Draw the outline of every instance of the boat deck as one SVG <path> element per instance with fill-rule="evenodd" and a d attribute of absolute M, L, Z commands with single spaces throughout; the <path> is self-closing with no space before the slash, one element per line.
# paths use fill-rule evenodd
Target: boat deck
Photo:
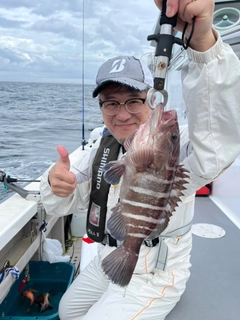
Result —
<path fill-rule="evenodd" d="M 178 304 L 166 318 L 166 320 L 234 320 L 240 319 L 240 231 L 218 207 L 207 197 L 196 197 L 196 209 L 193 223 L 207 223 L 216 225 L 224 229 L 226 233 L 224 237 L 215 239 L 199 237 L 193 234 L 193 246 L 191 258 L 192 267 L 191 268 L 191 276 L 187 284 L 187 288 Z"/>
<path fill-rule="evenodd" d="M 226 233 L 224 237 L 220 238 L 205 238 L 197 236 L 193 234 L 193 247 L 191 257 L 191 276 L 187 284 L 187 288 L 178 304 L 166 318 L 166 320 L 240 320 L 240 231 L 218 207 L 207 197 L 197 197 L 195 214 L 193 224 L 200 223 L 204 223 L 216 225 L 224 229 Z M 68 252 L 72 258 L 72 262 L 78 267 L 80 262 L 81 242 L 81 238 L 73 238 L 73 245 Z"/>

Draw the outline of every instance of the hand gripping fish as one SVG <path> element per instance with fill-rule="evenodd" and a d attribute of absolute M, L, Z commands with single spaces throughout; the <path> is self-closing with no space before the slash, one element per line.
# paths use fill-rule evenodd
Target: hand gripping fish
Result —
<path fill-rule="evenodd" d="M 106 182 L 117 185 L 122 177 L 122 182 L 120 192 L 120 201 L 112 210 L 112 214 L 107 223 L 107 228 L 110 234 L 116 239 L 123 242 L 122 246 L 116 249 L 103 259 L 102 264 L 103 271 L 112 282 L 123 287 L 129 284 L 137 262 L 140 249 L 143 241 L 156 238 L 164 231 L 168 224 L 170 218 L 178 203 L 187 182 L 188 172 L 183 166 L 178 164 L 180 145 L 180 136 L 176 110 L 164 111 L 164 104 L 158 104 L 154 110 L 146 123 L 141 125 L 137 131 L 125 141 L 124 146 L 127 151 L 124 160 L 109 162 L 104 168 L 105 171 L 104 175 Z"/>

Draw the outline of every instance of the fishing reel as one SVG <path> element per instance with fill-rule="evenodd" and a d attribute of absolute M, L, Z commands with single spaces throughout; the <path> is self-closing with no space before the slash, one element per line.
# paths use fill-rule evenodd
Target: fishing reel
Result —
<path fill-rule="evenodd" d="M 27 200 L 38 201 L 41 199 L 40 196 L 40 192 L 38 191 L 31 190 L 27 190 L 21 187 L 16 185 L 15 183 L 20 182 L 40 182 L 40 180 L 29 180 L 12 178 L 3 171 L 0 170 L 0 183 L 1 181 L 4 185 L 4 190 L 8 190 L 9 189 L 16 192 L 17 193 L 23 198 Z"/>

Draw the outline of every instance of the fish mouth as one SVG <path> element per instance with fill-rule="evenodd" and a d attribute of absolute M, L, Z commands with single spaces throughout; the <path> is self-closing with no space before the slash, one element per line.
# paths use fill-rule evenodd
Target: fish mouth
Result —
<path fill-rule="evenodd" d="M 177 117 L 177 113 L 176 110 L 170 110 L 164 111 L 164 108 L 162 104 L 159 104 L 154 111 L 154 115 L 152 120 L 152 126 L 154 123 L 154 126 L 158 132 L 164 131 L 169 129 L 171 127 L 178 121 Z"/>
<path fill-rule="evenodd" d="M 174 126 L 177 122 L 178 121 L 177 116 L 177 112 L 174 110 L 167 110 L 169 111 L 164 111 L 162 114 L 162 116 L 158 123 L 157 128 L 156 127 L 157 132 L 164 134 L 165 132 L 170 130 L 170 128 Z"/>
<path fill-rule="evenodd" d="M 164 111 L 162 115 L 161 122 L 165 123 L 171 126 L 172 125 L 174 125 L 177 121 L 177 114 L 176 110 L 167 110 L 169 111 Z"/>

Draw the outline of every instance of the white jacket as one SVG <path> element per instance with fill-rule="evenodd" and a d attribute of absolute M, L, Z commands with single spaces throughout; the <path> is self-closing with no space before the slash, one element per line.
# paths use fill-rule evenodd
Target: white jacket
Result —
<path fill-rule="evenodd" d="M 240 78 L 240 62 L 229 45 L 223 43 L 219 36 L 215 45 L 205 53 L 197 52 L 189 48 L 188 53 L 189 61 L 184 67 L 182 73 L 183 96 L 185 101 L 188 121 L 188 126 L 181 127 L 181 159 L 185 166 L 190 172 L 190 182 L 181 203 L 174 213 L 164 234 L 182 227 L 191 222 L 194 212 L 195 192 L 201 187 L 217 178 L 237 157 L 240 153 L 240 92 L 239 88 Z M 73 194 L 66 198 L 61 198 L 53 195 L 47 181 L 48 171 L 43 175 L 41 183 L 41 195 L 44 206 L 48 214 L 58 216 L 66 215 L 87 208 L 88 204 L 91 182 L 91 167 L 99 141 L 83 159 L 81 159 L 72 165 L 85 174 L 80 176 L 74 168 L 71 170 L 77 174 L 79 184 Z M 169 238 L 165 240 L 168 246 L 168 259 L 165 274 L 169 276 L 169 272 L 175 271 L 174 285 L 180 296 L 184 290 L 186 282 L 189 276 L 189 270 L 190 264 L 189 260 L 192 243 L 190 231 L 185 236 L 178 238 Z M 142 245 L 137 265 L 135 269 L 135 274 L 142 274 L 159 273 L 155 268 L 158 251 L 158 246 L 151 248 Z M 111 209 L 118 201 L 120 185 L 110 188 L 108 204 L 108 216 Z M 114 249 L 107 246 L 99 245 L 99 252 L 100 260 Z M 157 280 L 157 286 L 161 287 L 161 283 L 166 280 Z M 169 289 L 173 280 L 169 279 Z M 177 275 L 179 269 L 185 270 Z M 162 270 L 160 278 L 164 278 Z M 162 286 L 167 287 L 166 282 Z"/>

